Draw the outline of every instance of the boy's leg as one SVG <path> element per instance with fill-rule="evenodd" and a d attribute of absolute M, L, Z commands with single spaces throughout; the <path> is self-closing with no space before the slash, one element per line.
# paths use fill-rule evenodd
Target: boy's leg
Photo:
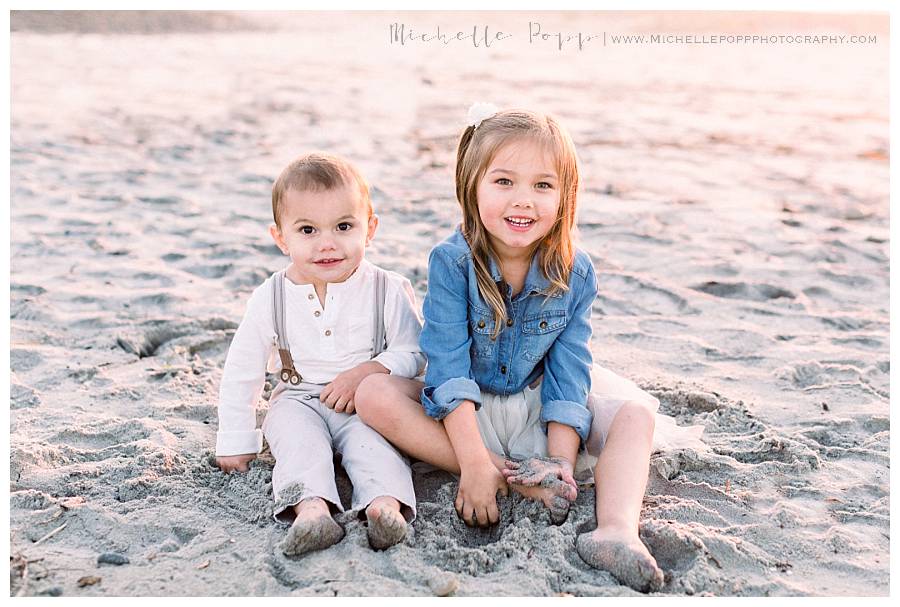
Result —
<path fill-rule="evenodd" d="M 663 574 L 639 537 L 639 520 L 641 507 L 648 477 L 649 461 L 652 445 L 655 411 L 644 403 L 627 401 L 617 412 L 610 426 L 606 440 L 594 471 L 596 498 L 597 530 L 578 536 L 576 545 L 579 555 L 592 566 L 609 572 L 620 581 L 641 592 L 660 590 L 663 584 Z"/>
<path fill-rule="evenodd" d="M 336 450 L 342 454 L 342 463 L 353 484 L 352 507 L 356 510 L 364 508 L 368 523 L 367 534 L 371 546 L 376 549 L 385 549 L 402 541 L 407 536 L 407 522 L 415 519 L 415 496 L 410 468 L 406 458 L 383 437 L 361 420 L 358 415 L 336 414 L 328 418 Z"/>
<path fill-rule="evenodd" d="M 263 426 L 264 433 L 276 462 L 272 479 L 275 502 L 274 513 L 277 519 L 286 522 L 295 517 L 281 548 L 285 554 L 294 555 L 325 548 L 339 541 L 343 536 L 343 531 L 331 516 L 331 508 L 341 510 L 340 501 L 335 482 L 332 455 L 331 438 L 324 420 L 314 409 L 304 404 L 301 394 L 284 395 L 273 404 L 266 416 Z"/>

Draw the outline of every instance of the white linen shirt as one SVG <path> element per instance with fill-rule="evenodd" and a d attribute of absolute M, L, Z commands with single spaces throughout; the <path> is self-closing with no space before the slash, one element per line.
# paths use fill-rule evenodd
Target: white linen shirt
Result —
<path fill-rule="evenodd" d="M 340 373 L 369 360 L 379 362 L 394 375 L 409 378 L 419 375 L 425 364 L 425 357 L 419 350 L 418 339 L 422 324 L 416 308 L 414 291 L 408 279 L 394 272 L 386 271 L 384 322 L 387 347 L 373 359 L 376 270 L 372 264 L 365 260 L 345 282 L 327 284 L 325 306 L 321 306 L 312 284 L 294 284 L 288 278 L 284 282 L 285 304 L 285 329 L 295 367 L 305 383 L 328 384 Z M 216 444 L 216 456 L 256 453 L 261 452 L 263 435 L 256 427 L 255 407 L 264 385 L 266 369 L 271 372 L 281 369 L 277 351 L 273 304 L 274 274 L 252 292 L 244 316 L 229 347 L 219 391 L 219 425 Z"/>

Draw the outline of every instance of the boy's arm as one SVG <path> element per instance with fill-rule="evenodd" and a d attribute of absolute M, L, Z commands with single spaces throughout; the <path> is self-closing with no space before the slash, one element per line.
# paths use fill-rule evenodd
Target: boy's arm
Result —
<path fill-rule="evenodd" d="M 404 277 L 401 282 L 389 276 L 386 283 L 384 314 L 386 349 L 373 359 L 362 363 L 336 376 L 320 393 L 321 402 L 336 411 L 351 414 L 355 412 L 354 395 L 363 378 L 375 373 L 386 373 L 407 378 L 412 378 L 419 374 L 425 363 L 424 355 L 419 351 L 418 340 L 421 324 L 415 309 L 415 299 L 411 284 Z"/>
<path fill-rule="evenodd" d="M 389 276 L 387 280 L 384 314 L 386 349 L 372 360 L 378 363 L 392 375 L 408 378 L 417 377 L 425 365 L 425 355 L 420 351 L 419 340 L 422 324 L 416 309 L 415 295 L 410 281 L 405 278 L 399 279 Z"/>
<path fill-rule="evenodd" d="M 262 431 L 256 428 L 256 415 L 255 406 L 259 398 L 265 379 L 266 362 L 273 344 L 272 335 L 267 334 L 264 320 L 270 308 L 271 289 L 258 288 L 250 298 L 245 314 L 232 340 L 227 356 L 220 385 L 218 410 L 219 426 L 216 439 L 216 457 L 223 457 L 257 454 L 262 448 Z"/>

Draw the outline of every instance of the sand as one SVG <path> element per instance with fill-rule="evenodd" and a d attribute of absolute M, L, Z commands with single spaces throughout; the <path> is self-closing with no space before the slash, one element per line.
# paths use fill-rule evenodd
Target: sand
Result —
<path fill-rule="evenodd" d="M 577 556 L 575 536 L 593 527 L 593 491 L 584 486 L 565 523 L 554 527 L 543 507 L 512 496 L 501 503 L 502 524 L 490 531 L 470 529 L 453 512 L 454 477 L 416 464 L 418 517 L 404 542 L 383 552 L 370 549 L 364 524 L 351 512 L 338 517 L 347 534 L 335 547 L 296 559 L 278 551 L 287 529 L 272 520 L 271 457 L 264 453 L 245 474 L 224 475 L 213 466 L 217 393 L 225 353 L 251 290 L 284 262 L 268 234 L 270 182 L 289 159 L 314 147 L 346 155 L 358 163 L 371 182 L 381 224 L 368 259 L 410 277 L 420 301 L 425 292 L 427 253 L 459 221 L 452 181 L 454 144 L 470 101 L 552 110 L 572 131 L 583 166 L 579 245 L 591 254 L 600 277 L 592 347 L 597 362 L 639 382 L 682 424 L 704 425 L 703 446 L 669 449 L 652 457 L 641 535 L 665 572 L 663 595 L 887 595 L 889 588 L 888 17 L 755 14 L 748 20 L 722 14 L 441 15 L 397 13 L 191 16 L 187 27 L 167 16 L 32 16 L 13 13 L 11 38 L 10 491 L 11 594 L 81 596 L 210 595 L 636 595 Z M 553 41 L 528 44 L 528 19 L 538 19 L 544 31 L 632 32 L 861 33 L 877 35 L 877 45 L 618 45 L 556 48 Z M 467 43 L 390 45 L 388 25 L 397 21 L 423 31 L 484 26 L 517 34 L 486 49 Z M 349 500 L 349 481 L 339 476 L 342 495 Z"/>

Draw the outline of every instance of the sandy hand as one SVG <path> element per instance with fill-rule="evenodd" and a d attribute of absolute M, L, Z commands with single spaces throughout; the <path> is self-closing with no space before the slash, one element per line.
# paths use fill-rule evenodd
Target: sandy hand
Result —
<path fill-rule="evenodd" d="M 219 456 L 215 459 L 217 467 L 219 467 L 224 473 L 230 473 L 236 471 L 245 472 L 249 470 L 248 464 L 258 456 L 255 454 L 240 454 L 242 455 L 224 456 Z"/>
<path fill-rule="evenodd" d="M 533 457 L 520 462 L 507 459 L 505 463 L 506 467 L 502 472 L 508 483 L 526 486 L 547 486 L 554 485 L 559 481 L 564 482 L 567 486 L 564 497 L 573 503 L 577 497 L 577 484 L 573 476 L 572 464 L 562 457 Z"/>
<path fill-rule="evenodd" d="M 497 494 L 508 495 L 508 487 L 503 477 L 493 465 L 481 468 L 477 467 L 461 470 L 458 492 L 454 506 L 459 516 L 463 519 L 467 526 L 487 527 L 498 523 L 500 518 L 499 509 L 497 503 Z"/>

